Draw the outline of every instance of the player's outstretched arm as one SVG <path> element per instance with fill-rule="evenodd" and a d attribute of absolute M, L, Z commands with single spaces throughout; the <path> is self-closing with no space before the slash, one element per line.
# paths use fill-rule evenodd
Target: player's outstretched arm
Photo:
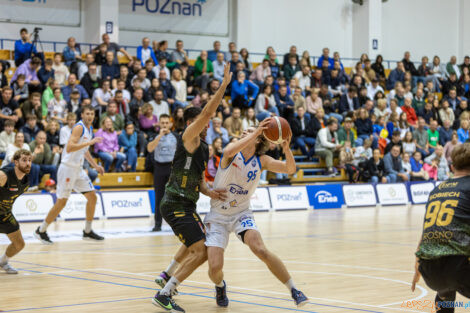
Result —
<path fill-rule="evenodd" d="M 77 151 L 82 149 L 83 148 L 93 145 L 102 141 L 102 137 L 96 137 L 91 140 L 88 142 L 78 143 L 79 140 L 84 130 L 82 125 L 78 125 L 73 128 L 69 141 L 66 146 L 66 150 L 68 154 L 69 153 Z"/>
<path fill-rule="evenodd" d="M 260 158 L 262 165 L 263 169 L 273 172 L 278 173 L 283 173 L 291 175 L 296 172 L 296 165 L 294 157 L 290 149 L 290 145 L 291 137 L 290 135 L 282 144 L 282 146 L 286 159 L 285 161 L 276 160 L 269 156 L 264 155 Z"/>
<path fill-rule="evenodd" d="M 209 122 L 212 116 L 217 109 L 225 93 L 226 88 L 231 81 L 232 73 L 230 73 L 230 67 L 227 63 L 224 70 L 224 76 L 223 81 L 220 87 L 217 91 L 214 96 L 207 104 L 202 111 L 197 117 L 195 121 L 189 125 L 183 134 L 183 142 L 190 142 L 194 139 L 197 138 Z"/>

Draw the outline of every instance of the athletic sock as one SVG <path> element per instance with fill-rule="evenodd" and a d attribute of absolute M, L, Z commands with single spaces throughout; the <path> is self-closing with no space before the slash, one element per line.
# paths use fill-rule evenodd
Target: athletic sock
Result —
<path fill-rule="evenodd" d="M 45 220 L 44 220 L 40 227 L 39 232 L 43 233 L 46 232 L 49 225 Z"/>
<path fill-rule="evenodd" d="M 172 276 L 160 293 L 167 296 L 170 296 L 180 283 L 174 276 Z"/>
<path fill-rule="evenodd" d="M 9 258 L 6 256 L 6 253 L 2 255 L 0 259 L 0 264 L 4 264 L 8 263 Z"/>
<path fill-rule="evenodd" d="M 86 221 L 85 225 L 85 229 L 84 230 L 86 234 L 87 232 L 87 234 L 91 232 L 92 230 L 92 221 Z"/>
<path fill-rule="evenodd" d="M 285 285 L 290 292 L 292 289 L 292 288 L 296 289 L 295 285 L 294 284 L 292 279 L 289 279 L 285 284 Z"/>
<path fill-rule="evenodd" d="M 215 284 L 215 286 L 221 288 L 225 286 L 224 281 L 223 279 L 219 284 Z"/>
<path fill-rule="evenodd" d="M 169 265 L 165 271 L 169 276 L 173 276 L 174 273 L 179 265 L 179 261 L 178 263 L 174 258 L 170 263 Z"/>

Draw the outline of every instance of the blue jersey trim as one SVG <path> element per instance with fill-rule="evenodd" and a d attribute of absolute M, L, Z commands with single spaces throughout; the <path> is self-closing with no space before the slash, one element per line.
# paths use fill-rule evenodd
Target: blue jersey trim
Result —
<path fill-rule="evenodd" d="M 234 160 L 236 156 L 236 155 L 234 156 L 227 166 L 228 167 L 223 168 L 225 167 L 222 167 L 222 165 L 223 153 L 222 153 L 219 164 L 219 168 L 223 170 L 224 170 L 230 167 L 230 166 Z"/>
<path fill-rule="evenodd" d="M 255 156 L 255 154 L 252 155 L 254 156 L 252 156 L 246 161 L 244 156 L 242 152 L 240 150 L 239 154 L 240 153 L 243 159 L 244 165 L 247 165 Z"/>

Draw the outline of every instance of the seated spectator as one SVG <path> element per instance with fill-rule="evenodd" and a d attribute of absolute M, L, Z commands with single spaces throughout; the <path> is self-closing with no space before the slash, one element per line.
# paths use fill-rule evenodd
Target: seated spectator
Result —
<path fill-rule="evenodd" d="M 298 64 L 298 56 L 296 55 L 290 55 L 288 58 L 288 62 L 284 63 L 283 69 L 284 73 L 284 77 L 288 80 L 292 79 L 296 73 L 300 71 L 300 67 Z"/>
<path fill-rule="evenodd" d="M 53 61 L 50 59 L 46 59 L 43 65 L 39 70 L 37 73 L 39 81 L 40 81 L 42 87 L 45 88 L 49 79 L 54 79 L 54 77 L 55 73 L 53 67 L 52 69 Z"/>
<path fill-rule="evenodd" d="M 47 87 L 42 94 L 41 106 L 42 108 L 42 117 L 47 117 L 48 113 L 48 103 L 54 98 L 54 94 L 53 90 L 60 87 L 58 83 L 58 82 L 53 79 L 49 79 L 48 84 L 47 82 Z"/>
<path fill-rule="evenodd" d="M 165 98 L 164 99 L 168 102 L 171 107 L 173 107 L 175 102 L 176 91 L 171 82 L 168 78 L 170 76 L 167 76 L 166 72 L 162 70 L 160 73 L 159 78 L 160 85 L 163 92 Z"/>
<path fill-rule="evenodd" d="M 401 138 L 405 138 L 404 137 L 408 131 L 412 131 L 414 128 L 410 126 L 409 122 L 408 121 L 407 114 L 406 112 L 402 112 L 400 115 L 398 125 L 398 129 L 401 133 Z"/>
<path fill-rule="evenodd" d="M 443 120 L 443 126 L 439 127 L 439 145 L 443 146 L 452 139 L 452 136 L 454 131 L 451 127 L 451 124 L 449 120 Z"/>
<path fill-rule="evenodd" d="M 79 92 L 76 90 L 74 90 L 70 96 L 70 100 L 67 104 L 66 107 L 66 111 L 69 112 L 79 113 L 81 110 L 81 104 L 79 100 L 80 96 Z"/>
<path fill-rule="evenodd" d="M 233 110 L 231 116 L 225 119 L 223 126 L 228 132 L 229 137 L 234 138 L 240 138 L 243 132 L 243 125 L 241 117 L 241 109 L 239 108 L 233 108 Z"/>
<path fill-rule="evenodd" d="M 428 139 L 429 145 L 431 150 L 433 150 L 437 147 L 439 143 L 439 138 L 438 123 L 436 120 L 432 120 L 434 121 L 431 121 L 430 128 L 427 130 L 428 134 Z"/>
<path fill-rule="evenodd" d="M 351 142 L 347 141 L 346 141 L 343 146 L 340 150 L 339 156 L 340 162 L 340 167 L 346 168 L 345 169 L 348 175 L 349 183 L 353 183 L 357 182 L 359 175 L 359 171 L 357 167 L 355 166 L 354 161 L 354 153 L 352 148 L 351 147 Z"/>
<path fill-rule="evenodd" d="M 407 119 L 408 124 L 413 127 L 416 127 L 417 125 L 418 118 L 414 109 L 412 106 L 412 98 L 408 98 L 408 97 L 404 99 L 404 105 L 401 107 L 402 111 L 406 113 Z"/>
<path fill-rule="evenodd" d="M 136 172 L 137 158 L 137 134 L 134 127 L 133 123 L 130 122 L 125 125 L 125 130 L 119 135 L 118 140 L 120 148 L 120 152 L 126 154 L 127 164 L 127 171 L 132 172 Z"/>
<path fill-rule="evenodd" d="M 406 152 L 402 154 L 402 167 L 404 171 L 410 178 L 411 181 L 411 179 L 412 167 L 410 161 L 410 155 Z"/>
<path fill-rule="evenodd" d="M 224 70 L 226 63 L 224 60 L 224 54 L 221 52 L 219 52 L 215 60 L 211 60 L 213 63 L 214 74 L 214 78 L 222 82 L 224 73 Z"/>
<path fill-rule="evenodd" d="M 231 91 L 232 107 L 239 107 L 243 109 L 253 106 L 252 102 L 257 96 L 259 91 L 259 87 L 250 81 L 245 79 L 245 72 L 237 72 L 237 79 L 231 83 Z"/>
<path fill-rule="evenodd" d="M 99 88 L 94 91 L 91 104 L 95 110 L 99 110 L 101 112 L 105 112 L 108 104 L 112 98 L 112 95 L 110 87 L 110 81 L 106 80 L 102 80 L 101 88 Z"/>
<path fill-rule="evenodd" d="M 404 82 L 405 71 L 403 62 L 397 62 L 397 67 L 393 70 L 390 73 L 387 80 L 386 86 L 387 90 L 389 90 L 393 89 L 397 81 L 398 82 Z"/>
<path fill-rule="evenodd" d="M 369 139 L 365 139 L 364 142 L 363 146 L 359 146 L 355 148 L 354 153 L 354 164 L 357 168 L 361 167 L 359 165 L 364 163 L 365 162 L 373 156 L 373 151 L 371 147 L 373 141 Z"/>
<path fill-rule="evenodd" d="M 75 90 L 78 90 L 80 94 L 80 101 L 81 103 L 84 99 L 88 99 L 89 97 L 88 93 L 82 85 L 78 84 L 76 75 L 72 73 L 71 73 L 68 78 L 68 85 L 62 88 L 63 97 L 66 102 L 70 101 L 70 97 L 71 93 Z"/>
<path fill-rule="evenodd" d="M 13 90 L 13 96 L 14 100 L 18 102 L 21 105 L 27 98 L 28 100 L 29 92 L 28 86 L 25 83 L 25 76 L 21 74 L 22 75 L 19 75 L 16 81 L 12 84 Z"/>
<path fill-rule="evenodd" d="M 259 122 L 256 118 L 256 116 L 254 108 L 251 107 L 246 110 L 244 118 L 242 119 L 242 123 L 243 131 L 248 129 L 250 127 L 257 127 L 259 123 Z"/>
<path fill-rule="evenodd" d="M 258 97 L 255 108 L 256 118 L 261 121 L 268 117 L 273 116 L 279 116 L 279 111 L 276 104 L 274 97 L 272 93 L 272 87 L 268 85 L 263 87 L 263 91 Z"/>
<path fill-rule="evenodd" d="M 26 28 L 22 28 L 20 31 L 20 35 L 21 39 L 15 41 L 14 50 L 14 59 L 16 67 L 18 67 L 24 62 L 29 59 L 30 59 L 32 54 L 37 54 L 37 52 L 36 47 L 32 45 L 31 37 Z"/>
<path fill-rule="evenodd" d="M 62 96 L 61 89 L 57 88 L 53 90 L 53 92 L 54 98 L 51 99 L 48 104 L 48 116 L 50 120 L 54 120 L 57 121 L 62 124 L 65 123 L 65 116 L 67 112 L 66 108 L 67 104 L 65 100 L 64 100 Z"/>
<path fill-rule="evenodd" d="M 258 65 L 252 73 L 249 79 L 259 86 L 261 87 L 263 85 L 264 81 L 267 77 L 271 75 L 271 69 L 269 65 L 269 60 L 263 59 L 262 63 Z"/>
<path fill-rule="evenodd" d="M 157 64 L 152 70 L 156 78 L 160 78 L 160 74 L 163 70 L 166 74 L 166 77 L 169 78 L 170 76 L 170 71 L 167 66 L 167 62 L 168 60 L 164 58 L 161 58 Z"/>
<path fill-rule="evenodd" d="M 449 120 L 451 125 L 454 123 L 455 119 L 454 110 L 453 111 L 450 107 L 449 109 L 449 103 L 447 100 L 443 99 L 442 104 L 441 102 L 442 107 L 439 111 L 439 117 L 441 121 L 448 120 Z"/>
<path fill-rule="evenodd" d="M 114 63 L 118 64 L 119 62 L 118 63 L 117 53 L 120 52 L 126 56 L 130 61 L 130 63 L 134 62 L 132 57 L 125 49 L 121 47 L 116 43 L 110 41 L 110 36 L 106 33 L 102 35 L 103 44 L 105 45 L 106 49 L 106 51 L 112 51 L 114 55 Z M 93 53 L 97 53 L 99 51 L 99 47 L 93 50 Z"/>
<path fill-rule="evenodd" d="M 39 165 L 39 182 L 45 174 L 49 174 L 51 179 L 57 182 L 57 166 L 52 164 L 53 156 L 52 149 L 46 141 L 48 137 L 44 131 L 39 131 L 34 140 L 29 144 L 30 149 L 33 153 L 33 163 Z"/>
<path fill-rule="evenodd" d="M 171 54 L 171 56 L 170 61 L 176 65 L 179 65 L 184 62 L 188 62 L 189 61 L 188 56 L 185 50 L 184 49 L 184 44 L 182 40 L 177 40 L 176 43 L 176 48 Z"/>
<path fill-rule="evenodd" d="M 299 71 L 295 74 L 293 78 L 297 80 L 297 86 L 301 88 L 302 92 L 306 92 L 310 91 L 312 84 L 311 74 L 311 69 L 307 66 L 303 66 L 300 71 Z"/>
<path fill-rule="evenodd" d="M 384 150 L 384 155 L 389 153 L 393 147 L 393 146 L 398 145 L 400 148 L 400 153 L 404 152 L 403 151 L 402 143 L 401 139 L 401 135 L 400 131 L 393 131 L 390 142 L 387 145 Z"/>
<path fill-rule="evenodd" d="M 154 138 L 157 134 L 159 127 L 158 119 L 156 115 L 153 114 L 153 108 L 149 103 L 145 103 L 141 108 L 142 114 L 139 115 L 139 127 L 142 132 L 144 132 L 146 138 L 150 140 Z"/>
<path fill-rule="evenodd" d="M 5 74 L 5 67 L 4 63 L 0 61 L 0 89 L 7 86 L 8 85 L 7 76 Z"/>
<path fill-rule="evenodd" d="M 374 78 L 376 79 L 372 79 L 371 82 L 366 84 L 367 88 L 367 95 L 369 99 L 374 100 L 376 93 L 380 91 L 380 92 L 384 93 L 384 91 L 382 87 L 380 86 L 378 82 L 379 82 L 378 79 Z"/>
<path fill-rule="evenodd" d="M 402 160 L 400 156 L 400 146 L 394 145 L 389 153 L 385 155 L 384 160 L 384 171 L 386 176 L 387 182 L 392 183 L 399 181 L 407 182 L 409 179 L 408 175 L 405 172 L 402 166 Z"/>
<path fill-rule="evenodd" d="M 450 140 L 445 144 L 443 154 L 444 152 L 444 156 L 450 166 L 452 164 L 452 160 L 451 155 L 454 148 L 460 144 L 459 141 L 457 133 L 454 131 L 451 136 L 451 140 Z"/>
<path fill-rule="evenodd" d="M 344 116 L 350 111 L 354 111 L 360 108 L 359 100 L 357 96 L 357 88 L 353 86 L 351 86 L 350 88 L 349 86 L 347 93 L 344 94 L 340 97 L 338 109 L 338 113 L 342 114 Z"/>
<path fill-rule="evenodd" d="M 222 128 L 222 122 L 220 118 L 216 117 L 214 117 L 210 126 L 207 131 L 206 140 L 207 144 L 212 144 L 215 139 L 219 137 L 222 139 L 222 144 L 224 148 L 227 144 L 228 144 L 230 140 L 227 129 L 226 130 L 223 126 Z"/>
<path fill-rule="evenodd" d="M 319 92 L 319 89 L 313 89 L 310 94 L 310 96 L 306 97 L 306 102 L 307 111 L 311 116 L 315 115 L 318 109 L 323 108 L 323 106 L 322 99 L 318 96 Z"/>
<path fill-rule="evenodd" d="M 212 189 L 212 187 L 214 180 L 220 161 L 220 156 L 216 155 L 214 149 L 213 145 L 209 145 L 208 147 L 209 151 L 209 160 L 208 160 L 204 175 L 205 175 L 205 181 Z"/>
<path fill-rule="evenodd" d="M 89 69 L 89 65 L 93 63 L 96 65 L 95 58 L 93 54 L 92 53 L 88 53 L 85 58 L 85 62 L 80 62 L 78 65 L 78 69 L 77 78 L 83 83 L 82 81 L 85 74 Z M 127 66 L 125 64 L 125 66 L 127 70 Z"/>
<path fill-rule="evenodd" d="M 343 147 L 339 142 L 337 132 L 338 126 L 338 122 L 334 119 L 330 119 L 327 123 L 327 127 L 320 129 L 318 133 L 315 144 L 315 153 L 322 159 L 324 159 L 327 167 L 327 175 L 335 175 L 336 173 L 333 167 L 333 157 L 339 154 L 339 150 Z"/>
<path fill-rule="evenodd" d="M 29 115 L 27 116 L 26 117 L 26 121 L 25 125 L 21 128 L 21 131 L 24 135 L 24 140 L 27 144 L 34 140 L 36 136 L 41 129 L 40 128 L 37 124 L 37 119 L 35 115 Z"/>
<path fill-rule="evenodd" d="M 150 40 L 147 36 L 142 39 L 142 45 L 138 47 L 137 48 L 137 59 L 141 61 L 141 65 L 145 67 L 145 62 L 150 59 L 156 64 L 158 64 L 158 62 L 155 54 L 151 46 L 150 45 Z"/>
<path fill-rule="evenodd" d="M 425 102 L 423 90 L 422 89 L 418 89 L 416 92 L 415 96 L 413 98 L 412 102 L 412 106 L 417 114 L 423 110 L 426 102 Z"/>
<path fill-rule="evenodd" d="M 366 164 L 365 170 L 363 174 L 365 180 L 367 180 L 372 183 L 387 183 L 387 179 L 385 176 L 383 159 L 381 158 L 381 154 L 379 149 L 374 149 L 373 153 L 373 157 L 368 160 Z"/>
<path fill-rule="evenodd" d="M 156 41 L 153 42 L 153 48 L 155 52 L 155 54 L 158 60 L 162 59 L 160 58 L 165 58 L 166 60 L 170 60 L 171 56 L 169 52 L 168 51 L 168 41 L 164 40 L 163 40 L 157 43 L 156 45 Z"/>
<path fill-rule="evenodd" d="M 329 56 L 329 52 L 330 52 L 329 48 L 324 48 L 323 47 L 322 54 L 318 60 L 317 65 L 318 68 L 321 68 L 324 60 L 328 60 L 329 63 L 331 67 L 333 67 L 334 59 Z"/>
<path fill-rule="evenodd" d="M 162 90 L 156 90 L 154 95 L 154 99 L 148 103 L 152 106 L 154 115 L 158 117 L 163 114 L 169 115 L 170 109 L 169 111 L 169 106 L 167 102 L 162 99 L 164 99 L 163 92 Z"/>
<path fill-rule="evenodd" d="M 66 86 L 65 85 L 68 77 L 70 73 L 68 68 L 62 61 L 62 55 L 59 53 L 55 53 L 54 56 L 52 68 L 54 71 L 54 76 L 55 80 L 59 83 L 60 87 Z"/>
<path fill-rule="evenodd" d="M 457 94 L 457 92 L 456 88 L 451 88 L 449 91 L 448 95 L 444 96 L 443 101 L 446 100 L 451 108 L 453 109 L 451 110 L 456 110 L 460 103 L 460 100 Z"/>
<path fill-rule="evenodd" d="M 120 68 L 119 64 L 114 63 L 114 55 L 112 51 L 107 51 L 106 54 L 106 61 L 101 67 L 101 77 L 103 80 L 107 80 L 112 81 L 110 80 L 117 79 L 120 75 Z"/>
<path fill-rule="evenodd" d="M 149 89 L 151 87 L 151 83 L 149 79 L 147 77 L 147 71 L 143 68 L 138 71 L 136 75 L 132 78 L 131 82 L 132 86 L 137 86 L 141 88 L 145 91 Z"/>
<path fill-rule="evenodd" d="M 72 68 L 70 69 L 76 68 L 74 69 L 78 70 L 78 62 L 82 62 L 82 55 L 80 47 L 76 42 L 75 38 L 73 37 L 69 37 L 67 41 L 67 45 L 63 50 L 63 55 L 65 63 L 66 66 Z M 77 71 L 73 71 L 71 72 L 77 73 Z"/>
<path fill-rule="evenodd" d="M 16 124 L 12 121 L 10 120 L 6 120 L 4 125 L 4 129 L 0 134 L 0 160 L 2 160 L 5 158 L 8 145 L 13 144 L 14 144 L 15 138 L 14 125 Z"/>
<path fill-rule="evenodd" d="M 455 119 L 454 123 L 455 125 L 460 121 L 458 121 L 460 118 L 463 112 L 466 112 L 468 109 L 468 104 L 466 100 L 462 100 L 459 105 L 458 107 L 454 112 Z"/>
<path fill-rule="evenodd" d="M 81 81 L 81 84 L 86 91 L 87 94 L 90 99 L 93 95 L 94 91 L 101 85 L 101 79 L 98 74 L 97 71 L 97 67 L 96 63 L 90 63 L 88 66 L 88 70 L 84 75 Z"/>
<path fill-rule="evenodd" d="M 77 121 L 77 115 L 72 112 L 68 112 L 66 118 L 66 124 L 60 128 L 59 139 L 59 145 L 63 148 L 65 147 L 70 137 L 73 128 Z"/>
<path fill-rule="evenodd" d="M 298 107 L 302 106 L 306 112 L 306 108 L 305 99 L 302 95 L 302 89 L 299 87 L 295 87 L 294 91 L 290 97 L 294 103 L 294 111 L 296 112 L 298 108 Z"/>
<path fill-rule="evenodd" d="M 212 61 L 213 63 L 217 58 L 219 53 L 223 53 L 222 54 L 226 60 L 225 55 L 221 50 L 221 46 L 220 41 L 214 41 L 213 46 L 213 50 L 209 50 L 208 53 L 208 59 Z"/>
<path fill-rule="evenodd" d="M 153 70 L 155 68 L 155 64 L 152 59 L 148 59 L 145 63 L 145 67 L 142 69 L 145 69 L 146 73 L 146 77 L 151 83 L 153 79 L 158 78 Z M 160 70 L 159 68 L 158 70 Z M 165 70 L 166 72 L 166 69 Z"/>
<path fill-rule="evenodd" d="M 458 80 L 461 74 L 461 71 L 457 63 L 457 61 L 456 56 L 452 56 L 449 63 L 448 62 L 446 68 L 447 76 L 450 76 L 451 74 L 455 74 Z"/>
<path fill-rule="evenodd" d="M 174 68 L 171 83 L 175 91 L 175 105 L 180 105 L 178 106 L 186 107 L 187 105 L 187 86 L 186 81 L 183 80 L 181 70 Z"/>
<path fill-rule="evenodd" d="M 363 108 L 362 107 L 359 111 L 359 117 L 356 119 L 355 124 L 357 131 L 356 147 L 357 146 L 362 146 L 365 139 L 371 139 L 372 141 L 372 147 L 375 149 L 377 146 L 377 140 L 378 139 L 373 136 L 373 125 L 371 119 L 370 119 L 367 111 Z"/>
<path fill-rule="evenodd" d="M 418 114 L 418 116 L 423 118 L 425 122 L 425 126 L 430 125 L 430 123 L 433 119 L 437 119 L 438 118 L 438 114 L 434 108 L 433 105 L 434 104 L 429 102 L 425 104 L 424 109 L 423 111 Z M 436 101 L 438 102 L 437 98 Z"/>
<path fill-rule="evenodd" d="M 429 143 L 429 136 L 427 131 L 425 128 L 425 122 L 424 118 L 420 117 L 418 120 L 418 128 L 413 132 L 413 136 L 416 142 L 416 149 L 422 154 L 423 158 L 433 153 L 433 149 L 430 148 Z"/>
<path fill-rule="evenodd" d="M 420 181 L 424 180 L 425 181 L 429 180 L 429 174 L 428 172 L 424 170 L 423 166 L 424 162 L 422 160 L 422 156 L 420 152 L 416 151 L 412 154 L 412 158 L 410 159 L 411 169 L 410 180 L 413 181 Z"/>
<path fill-rule="evenodd" d="M 17 68 L 12 78 L 11 79 L 10 84 L 14 83 L 17 79 L 19 75 L 24 75 L 26 84 L 27 84 L 30 92 L 38 91 L 39 92 L 41 88 L 41 84 L 37 75 L 37 71 L 41 65 L 41 59 L 37 57 L 32 58 L 27 60 Z"/>
<path fill-rule="evenodd" d="M 458 136 L 459 140 L 459 143 L 465 143 L 469 138 L 469 123 L 470 123 L 468 119 L 461 120 L 460 127 L 457 131 Z"/>
<path fill-rule="evenodd" d="M 124 119 L 117 111 L 117 105 L 115 101 L 112 98 L 106 108 L 106 113 L 105 111 L 102 115 L 101 113 L 99 119 L 100 124 L 105 118 L 109 117 L 112 121 L 114 130 L 116 130 L 116 131 L 119 136 L 124 128 Z"/>
<path fill-rule="evenodd" d="M 195 73 L 194 71 L 195 82 L 200 88 L 205 89 L 207 88 L 207 85 L 210 79 L 213 75 L 214 70 L 213 68 L 212 61 L 210 61 L 207 57 L 207 51 L 201 51 L 200 55 L 197 59 L 195 65 Z"/>
<path fill-rule="evenodd" d="M 94 149 L 95 153 L 97 153 L 99 157 L 104 163 L 104 168 L 106 172 L 109 172 L 110 167 L 114 160 L 116 160 L 115 171 L 120 172 L 122 171 L 121 167 L 123 163 L 126 159 L 126 155 L 119 151 L 118 138 L 116 131 L 114 130 L 111 118 L 105 118 L 101 123 L 101 128 L 96 132 L 95 136 L 104 138 L 101 142 L 95 144 Z"/>
<path fill-rule="evenodd" d="M 441 146 L 437 146 L 434 152 L 423 160 L 427 164 L 422 167 L 429 173 L 429 177 L 435 180 L 443 181 L 448 179 L 450 174 L 449 173 L 449 167 L 446 159 L 444 155 L 444 150 Z"/>
<path fill-rule="evenodd" d="M 385 99 L 381 99 L 377 100 L 377 105 L 374 109 L 374 114 L 377 118 L 384 117 L 384 122 L 386 119 L 387 121 L 390 114 L 391 113 L 387 111 L 386 102 L 386 100 Z"/>
<path fill-rule="evenodd" d="M 351 142 L 351 146 L 354 147 L 356 146 L 356 139 L 355 134 L 352 129 L 353 127 L 353 121 L 350 117 L 346 117 L 344 121 L 343 126 L 339 128 L 338 133 L 339 144 L 343 144 L 347 141 Z"/>
<path fill-rule="evenodd" d="M 305 115 L 305 111 L 303 107 L 299 107 L 297 110 L 297 116 L 292 119 L 290 124 L 292 129 L 293 141 L 296 147 L 300 149 L 303 155 L 307 157 L 307 160 L 310 160 L 315 153 L 315 139 L 317 136 L 318 132 L 321 128 L 315 122 Z M 306 150 L 308 146 L 309 150 Z"/>
<path fill-rule="evenodd" d="M 413 155 L 416 150 L 416 145 L 415 140 L 411 131 L 407 131 L 404 137 L 402 144 L 403 149 L 404 153 L 408 153 L 409 155 Z"/>
<path fill-rule="evenodd" d="M 58 166 L 62 150 L 60 143 L 60 127 L 59 123 L 55 121 L 51 121 L 48 125 L 46 130 L 46 134 L 47 138 L 46 141 L 49 145 L 51 148 L 53 157 L 52 162 L 53 165 Z"/>
<path fill-rule="evenodd" d="M 275 93 L 274 98 L 275 96 L 276 105 L 279 111 L 281 116 L 285 118 L 287 120 L 291 120 L 294 115 L 294 102 L 291 97 L 289 97 L 287 89 L 287 86 L 283 85 L 285 86 L 279 86 L 279 90 Z"/>

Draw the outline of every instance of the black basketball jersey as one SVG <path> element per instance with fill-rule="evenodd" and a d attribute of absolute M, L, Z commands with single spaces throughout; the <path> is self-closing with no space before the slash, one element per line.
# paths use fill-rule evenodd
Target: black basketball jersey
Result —
<path fill-rule="evenodd" d="M 14 201 L 18 197 L 25 192 L 29 186 L 29 175 L 25 175 L 22 180 L 19 180 L 16 175 L 14 167 L 9 167 L 1 169 L 7 176 L 7 181 L 3 187 L 0 186 L 0 215 L 5 215 L 10 213 L 12 209 Z"/>
<path fill-rule="evenodd" d="M 423 233 L 421 243 L 416 254 L 420 259 L 435 259 L 446 256 L 455 255 L 461 255 L 470 256 L 470 176 L 468 176 L 444 181 L 430 193 L 426 207 L 426 211 L 423 228 Z"/>

